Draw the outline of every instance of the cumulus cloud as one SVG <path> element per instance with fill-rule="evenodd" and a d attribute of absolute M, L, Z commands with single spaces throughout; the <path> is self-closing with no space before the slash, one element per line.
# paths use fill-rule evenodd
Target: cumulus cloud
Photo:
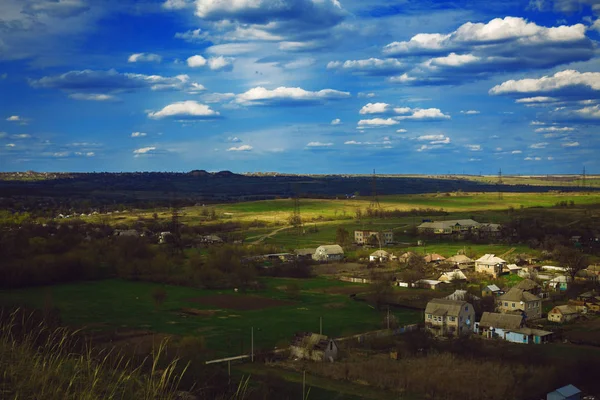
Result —
<path fill-rule="evenodd" d="M 331 89 L 325 89 L 317 91 L 308 91 L 298 87 L 281 87 L 271 90 L 261 87 L 255 87 L 242 94 L 238 94 L 235 99 L 237 103 L 250 106 L 254 105 L 297 104 L 306 104 L 324 102 L 330 100 L 336 100 L 350 97 L 350 93 Z"/>
<path fill-rule="evenodd" d="M 170 10 L 178 10 L 187 8 L 193 6 L 193 0 L 166 0 L 162 5 L 163 8 Z"/>
<path fill-rule="evenodd" d="M 353 141 L 355 140 L 352 140 L 344 142 L 345 145 L 361 145 L 362 143 L 363 142 Z"/>
<path fill-rule="evenodd" d="M 153 146 L 149 146 L 151 147 L 146 147 L 140 148 L 133 150 L 134 157 L 137 157 L 143 155 L 149 154 L 155 151 L 156 151 L 157 148 Z"/>
<path fill-rule="evenodd" d="M 387 75 L 397 73 L 407 69 L 407 65 L 393 58 L 384 59 L 374 58 L 368 58 L 370 59 L 354 60 L 347 60 L 343 62 L 339 61 L 332 61 L 327 64 L 327 69 L 353 72 L 358 73 L 375 76 L 380 75 Z"/>
<path fill-rule="evenodd" d="M 149 75 L 129 73 L 120 73 L 113 69 L 107 71 L 93 70 L 72 71 L 56 76 L 47 76 L 37 80 L 30 80 L 29 85 L 35 88 L 46 88 L 59 89 L 67 91 L 79 92 L 88 91 L 92 93 L 107 93 L 127 91 L 148 88 L 152 90 L 181 90 L 187 87 L 190 83 L 190 79 L 188 75 L 178 75 L 174 77 L 165 77 L 157 75 Z"/>
<path fill-rule="evenodd" d="M 464 147 L 466 147 L 471 151 L 481 151 L 482 149 L 481 145 L 477 144 L 469 144 Z"/>
<path fill-rule="evenodd" d="M 534 104 L 541 103 L 548 103 L 557 102 L 559 99 L 553 97 L 543 96 L 537 96 L 533 97 L 530 97 L 518 99 L 517 98 L 516 103 Z"/>
<path fill-rule="evenodd" d="M 247 152 L 252 150 L 253 148 L 252 146 L 248 145 L 240 145 L 242 146 L 235 147 L 231 147 L 226 150 L 226 151 L 231 152 L 231 151 L 240 152 Z"/>
<path fill-rule="evenodd" d="M 333 146 L 333 143 L 325 143 L 317 141 L 312 141 L 314 142 L 310 142 L 305 146 L 310 147 L 329 147 Z"/>
<path fill-rule="evenodd" d="M 152 119 L 172 118 L 179 119 L 196 119 L 198 120 L 219 118 L 220 113 L 211 109 L 209 106 L 193 101 L 183 101 L 170 104 L 159 111 L 155 112 L 149 112 L 148 117 Z"/>
<path fill-rule="evenodd" d="M 17 122 L 23 121 L 23 120 L 20 116 L 16 115 L 13 115 L 6 118 L 6 121 Z"/>
<path fill-rule="evenodd" d="M 411 109 L 411 115 L 394 117 L 398 120 L 442 120 L 451 118 L 449 115 L 442 113 L 440 109 L 434 108 L 427 109 Z"/>
<path fill-rule="evenodd" d="M 128 59 L 129 64 L 130 63 L 145 62 L 154 62 L 159 63 L 162 61 L 162 57 L 160 55 L 152 53 L 135 53 L 131 55 L 130 55 Z"/>
<path fill-rule="evenodd" d="M 541 149 L 546 148 L 546 146 L 550 143 L 544 142 L 539 142 L 541 143 L 536 143 L 529 146 L 530 148 L 535 149 Z"/>
<path fill-rule="evenodd" d="M 448 137 L 442 134 L 438 134 L 436 135 L 423 135 L 416 138 L 419 141 L 428 141 L 430 145 L 431 144 L 433 145 L 440 144 L 450 144 L 452 140 Z"/>
<path fill-rule="evenodd" d="M 69 97 L 76 100 L 95 101 L 114 101 L 118 99 L 115 96 L 107 94 L 91 93 L 73 93 L 69 95 Z"/>
<path fill-rule="evenodd" d="M 520 150 L 514 150 L 510 153 L 513 154 L 522 154 L 522 151 Z"/>
<path fill-rule="evenodd" d="M 358 127 L 360 128 L 371 127 L 383 127 L 388 126 L 397 125 L 399 122 L 392 118 L 386 118 L 388 119 L 380 118 L 375 118 L 371 119 L 363 119 L 358 121 Z"/>
<path fill-rule="evenodd" d="M 378 102 L 380 103 L 369 103 L 364 106 L 360 109 L 359 114 L 371 114 L 384 113 L 389 111 L 390 109 L 390 105 L 386 103 Z"/>
<path fill-rule="evenodd" d="M 580 146 L 580 143 L 576 141 L 572 142 L 563 143 L 562 146 L 563 147 L 576 147 Z"/>
<path fill-rule="evenodd" d="M 575 130 L 574 128 L 570 127 L 563 127 L 552 126 L 548 127 L 543 127 L 535 129 L 536 134 L 537 133 L 552 132 L 570 132 Z"/>
<path fill-rule="evenodd" d="M 187 65 L 192 68 L 202 67 L 206 65 L 207 61 L 203 56 L 199 55 L 195 55 L 190 57 L 187 59 Z"/>
<path fill-rule="evenodd" d="M 408 130 L 402 128 L 395 131 L 398 133 L 406 133 L 407 131 Z"/>
<path fill-rule="evenodd" d="M 336 118 L 331 121 L 331 125 L 340 125 L 342 123 L 341 120 L 342 119 Z"/>
<path fill-rule="evenodd" d="M 132 132 L 131 135 L 131 137 L 143 137 L 147 136 L 147 133 L 143 132 Z"/>
<path fill-rule="evenodd" d="M 600 119 L 600 105 L 595 105 L 597 106 L 584 107 L 586 108 L 579 109 L 574 111 L 574 114 L 584 119 L 596 119 L 594 120 Z"/>
<path fill-rule="evenodd" d="M 203 32 L 200 28 L 193 30 L 189 30 L 185 32 L 179 32 L 174 35 L 175 38 L 181 39 L 188 42 L 195 43 L 206 41 L 209 39 L 208 32 Z"/>
<path fill-rule="evenodd" d="M 243 141 L 237 137 L 231 137 L 231 136 L 227 138 L 227 141 L 233 143 L 238 143 Z"/>
<path fill-rule="evenodd" d="M 189 86 L 187 90 L 188 93 L 192 93 L 193 94 L 201 92 L 206 90 L 206 87 L 205 89 L 204 85 L 194 82 L 192 82 Z"/>
<path fill-rule="evenodd" d="M 230 70 L 232 67 L 233 58 L 226 58 L 222 56 L 217 56 L 219 57 L 213 57 L 209 58 L 208 63 L 209 68 L 212 70 Z"/>
<path fill-rule="evenodd" d="M 600 72 L 587 72 L 581 73 L 575 70 L 565 70 L 558 72 L 551 76 L 544 76 L 538 79 L 532 78 L 506 81 L 499 85 L 495 86 L 488 92 L 493 95 L 508 95 L 519 96 L 535 94 L 549 94 L 573 96 L 579 96 L 591 93 L 597 96 L 600 89 Z"/>
<path fill-rule="evenodd" d="M 462 110 L 461 113 L 464 114 L 469 115 L 473 115 L 480 114 L 480 111 L 474 110 Z"/>
<path fill-rule="evenodd" d="M 586 61 L 594 56 L 594 43 L 585 35 L 586 27 L 582 23 L 570 26 L 544 27 L 517 17 L 494 18 L 487 23 L 465 23 L 456 30 L 447 34 L 437 33 L 417 34 L 407 41 L 389 43 L 383 49 L 384 54 L 393 57 L 415 57 L 414 67 L 404 74 L 391 78 L 393 82 L 416 85 L 441 84 L 451 84 L 467 80 L 482 79 L 500 71 L 513 71 L 540 68 L 548 68 L 576 61 Z"/>

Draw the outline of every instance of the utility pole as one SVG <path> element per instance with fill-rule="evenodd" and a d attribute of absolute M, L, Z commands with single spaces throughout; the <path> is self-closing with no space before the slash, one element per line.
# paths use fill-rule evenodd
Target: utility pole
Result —
<path fill-rule="evenodd" d="M 322 335 L 322 317 L 320 317 L 320 325 L 319 334 Z"/>
<path fill-rule="evenodd" d="M 387 328 L 389 331 L 390 327 L 390 314 L 389 305 L 388 303 L 387 310 Z"/>
<path fill-rule="evenodd" d="M 586 170 L 584 165 L 583 169 L 582 180 L 582 189 L 585 189 L 586 185 Z"/>
<path fill-rule="evenodd" d="M 375 169 L 373 169 L 372 184 L 372 197 L 370 205 L 371 208 L 378 209 L 380 208 L 380 204 L 378 199 L 376 181 L 376 174 Z"/>
<path fill-rule="evenodd" d="M 503 184 L 502 177 L 502 173 L 501 169 L 499 169 L 498 176 L 498 180 L 497 184 L 498 188 L 498 199 L 502 201 L 503 197 L 501 186 Z"/>
<path fill-rule="evenodd" d="M 253 327 L 251 327 L 251 362 L 254 362 L 254 342 Z"/>
<path fill-rule="evenodd" d="M 305 389 L 306 379 L 306 372 L 307 371 L 303 370 L 303 376 L 302 393 L 302 400 L 306 400 L 306 393 Z"/>

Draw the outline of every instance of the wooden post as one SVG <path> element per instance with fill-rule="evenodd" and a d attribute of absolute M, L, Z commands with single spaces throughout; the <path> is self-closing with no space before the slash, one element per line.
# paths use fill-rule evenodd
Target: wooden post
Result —
<path fill-rule="evenodd" d="M 302 392 L 302 400 L 306 400 L 305 384 L 306 382 L 306 372 L 304 369 L 303 373 L 303 377 Z"/>
<path fill-rule="evenodd" d="M 251 362 L 254 362 L 254 341 L 253 330 L 253 326 L 251 329 Z"/>
<path fill-rule="evenodd" d="M 320 335 L 322 335 L 322 317 L 320 317 Z"/>

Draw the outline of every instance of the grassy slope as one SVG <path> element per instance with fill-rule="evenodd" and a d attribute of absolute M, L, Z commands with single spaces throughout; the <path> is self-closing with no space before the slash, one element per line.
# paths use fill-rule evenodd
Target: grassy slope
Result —
<path fill-rule="evenodd" d="M 177 311 L 183 307 L 203 309 L 218 309 L 214 307 L 188 301 L 192 298 L 221 292 L 241 296 L 247 296 L 241 293 L 235 294 L 232 290 L 218 291 L 200 290 L 186 287 L 164 286 L 169 295 L 163 305 L 157 309 L 151 298 L 152 289 L 163 285 L 115 280 L 59 285 L 49 288 L 33 288 L 10 291 L 0 291 L 0 301 L 21 302 L 41 307 L 51 299 L 52 303 L 60 309 L 61 315 L 66 323 L 78 326 L 89 325 L 96 329 L 118 328 L 145 329 L 163 333 L 183 335 L 201 335 L 206 338 L 207 346 L 218 355 L 236 355 L 250 350 L 250 327 L 255 326 L 255 347 L 269 348 L 290 339 L 296 331 L 319 330 L 319 317 L 323 316 L 323 329 L 325 334 L 336 337 L 381 328 L 383 313 L 374 310 L 364 303 L 351 300 L 347 296 L 326 294 L 321 289 L 332 286 L 351 285 L 339 281 L 317 278 L 311 280 L 267 279 L 268 289 L 259 295 L 274 298 L 287 299 L 286 294 L 277 288 L 293 281 L 299 283 L 302 290 L 301 299 L 293 304 L 253 311 L 227 310 L 223 309 L 212 316 L 180 316 Z M 412 323 L 420 320 L 420 313 L 411 311 L 394 311 L 401 323 Z"/>

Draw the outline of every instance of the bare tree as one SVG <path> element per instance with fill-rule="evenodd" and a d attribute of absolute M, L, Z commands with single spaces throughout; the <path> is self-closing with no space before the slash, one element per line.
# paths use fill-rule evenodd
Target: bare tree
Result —
<path fill-rule="evenodd" d="M 560 266 L 564 267 L 567 273 L 573 281 L 578 272 L 586 268 L 588 264 L 587 256 L 581 251 L 577 249 L 569 247 L 564 246 L 560 246 L 555 249 L 554 254 L 555 257 L 558 261 Z"/>

